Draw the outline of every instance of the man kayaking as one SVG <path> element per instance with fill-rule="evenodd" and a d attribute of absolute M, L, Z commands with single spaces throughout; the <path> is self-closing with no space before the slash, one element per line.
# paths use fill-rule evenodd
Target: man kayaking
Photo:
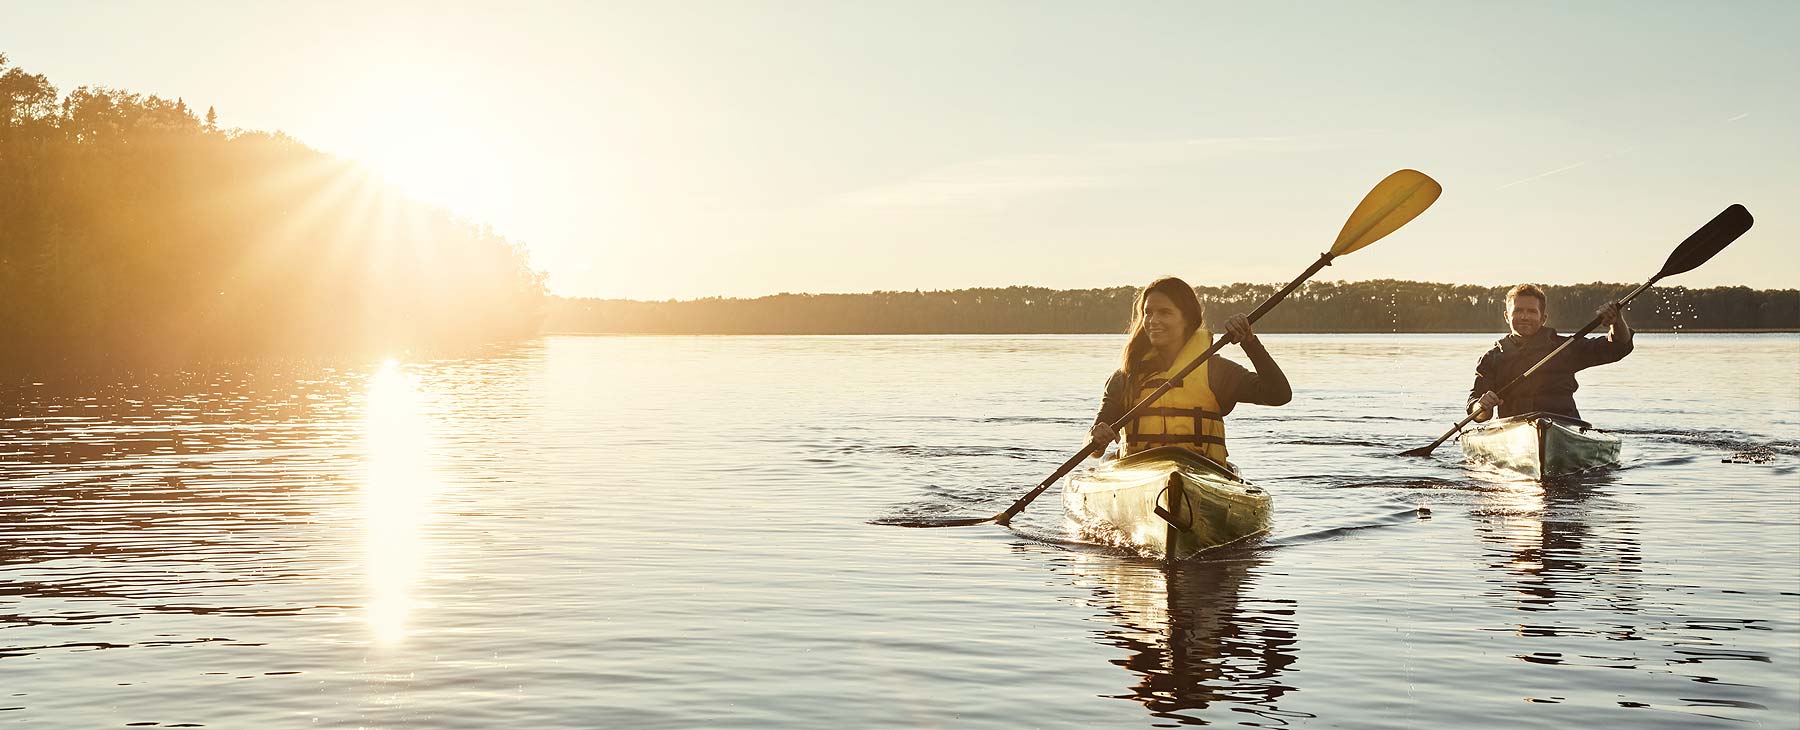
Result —
<path fill-rule="evenodd" d="M 1252 371 L 1221 357 L 1213 357 L 1143 411 L 1125 428 L 1124 454 L 1172 444 L 1196 451 L 1223 465 L 1227 457 L 1223 419 L 1241 402 L 1280 406 L 1292 400 L 1288 380 L 1252 330 L 1248 317 L 1238 314 L 1224 321 L 1225 330 L 1242 348 L 1256 370 Z M 1108 379 L 1102 404 L 1090 433 L 1096 444 L 1108 444 L 1119 437 L 1109 425 L 1212 345 L 1211 333 L 1203 328 L 1203 313 L 1194 289 L 1178 278 L 1166 277 L 1154 281 L 1136 296 L 1130 334 L 1123 351 L 1121 368 Z"/>
<path fill-rule="evenodd" d="M 1608 302 L 1595 310 L 1602 324 L 1608 325 L 1608 335 L 1585 338 L 1575 343 L 1509 392 L 1504 400 L 1495 393 L 1568 339 L 1544 325 L 1547 310 L 1545 293 L 1535 285 L 1521 283 L 1507 292 L 1504 313 L 1511 333 L 1499 340 L 1478 362 L 1475 380 L 1466 403 L 1466 412 L 1474 414 L 1474 420 L 1482 423 L 1497 413 L 1502 417 L 1540 411 L 1580 418 L 1573 396 L 1578 387 L 1574 374 L 1582 369 L 1619 361 L 1633 350 L 1632 333 L 1617 302 Z"/>

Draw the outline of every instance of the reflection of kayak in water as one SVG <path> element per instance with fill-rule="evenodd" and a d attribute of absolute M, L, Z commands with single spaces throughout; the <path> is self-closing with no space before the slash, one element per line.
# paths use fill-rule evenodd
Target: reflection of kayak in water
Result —
<path fill-rule="evenodd" d="M 1072 568 L 1078 582 L 1093 590 L 1092 604 L 1107 616 L 1103 619 L 1115 627 L 1098 633 L 1102 642 L 1128 651 L 1128 656 L 1113 661 L 1138 675 L 1138 681 L 1117 697 L 1141 702 L 1155 716 L 1194 723 L 1206 709 L 1260 715 L 1277 710 L 1276 701 L 1292 688 L 1280 682 L 1280 674 L 1295 663 L 1298 641 L 1293 602 L 1245 598 L 1263 562 L 1257 559 L 1160 564 L 1079 553 Z"/>
<path fill-rule="evenodd" d="M 1175 560 L 1186 559 L 1202 551 L 1258 535 L 1268 530 L 1273 501 L 1267 492 L 1238 478 L 1234 471 L 1192 451 L 1176 447 L 1156 447 L 1073 473 L 1062 487 L 1065 509 L 1090 536 L 1152 556 Z"/>
<path fill-rule="evenodd" d="M 1547 412 L 1533 412 L 1496 420 L 1462 433 L 1461 444 L 1466 456 L 1473 462 L 1489 464 L 1540 479 L 1618 464 L 1621 444 L 1617 436 L 1595 429 L 1586 421 Z"/>

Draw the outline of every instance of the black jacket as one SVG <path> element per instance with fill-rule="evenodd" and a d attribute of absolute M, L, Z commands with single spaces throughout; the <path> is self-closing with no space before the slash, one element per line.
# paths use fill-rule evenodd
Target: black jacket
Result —
<path fill-rule="evenodd" d="M 1573 344 L 1529 378 L 1500 396 L 1504 402 L 1497 407 L 1497 416 L 1503 417 L 1538 411 L 1545 411 L 1580 418 L 1573 396 L 1578 387 L 1574 374 L 1582 369 L 1618 361 L 1631 352 L 1633 347 L 1630 336 L 1616 342 L 1605 336 L 1585 338 Z M 1529 339 L 1510 334 L 1496 342 L 1495 346 L 1481 357 L 1466 406 L 1471 405 L 1485 392 L 1499 390 L 1569 338 L 1558 335 L 1550 327 L 1543 327 Z"/>

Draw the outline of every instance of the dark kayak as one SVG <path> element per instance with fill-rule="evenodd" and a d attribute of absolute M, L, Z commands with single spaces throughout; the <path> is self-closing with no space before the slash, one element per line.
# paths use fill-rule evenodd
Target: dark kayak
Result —
<path fill-rule="evenodd" d="M 1491 421 L 1462 433 L 1461 444 L 1469 461 L 1488 464 L 1539 479 L 1611 466 L 1619 463 L 1621 443 L 1617 436 L 1596 429 L 1588 422 L 1565 416 L 1542 412 L 1533 412 Z"/>

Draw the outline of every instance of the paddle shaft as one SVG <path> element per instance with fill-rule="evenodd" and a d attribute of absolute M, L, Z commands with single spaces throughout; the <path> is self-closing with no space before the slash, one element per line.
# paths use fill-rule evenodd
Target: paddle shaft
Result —
<path fill-rule="evenodd" d="M 1207 349 L 1146 397 L 1142 399 L 1124 414 L 1109 425 L 1117 434 L 1141 412 L 1174 387 L 1227 344 L 1235 341 L 1227 334 L 1222 336 Z M 1028 493 L 994 518 L 994 522 L 1005 525 L 1052 484 L 1065 475 L 1095 450 L 1105 445 L 1090 438 L 1083 448 L 1068 459 L 1054 472 Z M 1265 301 L 1247 317 L 1250 323 L 1254 323 L 1335 258 L 1334 254 L 1327 252 L 1288 285 Z"/>
<path fill-rule="evenodd" d="M 1601 318 L 1597 316 L 1584 327 L 1542 358 L 1530 368 L 1496 391 L 1496 395 L 1503 395 L 1541 368 L 1574 343 L 1592 333 L 1601 324 Z M 1468 414 L 1448 431 L 1429 445 L 1417 451 L 1428 454 L 1443 443 L 1473 420 L 1479 411 Z M 1622 307 L 1662 278 L 1660 274 L 1617 301 Z"/>

